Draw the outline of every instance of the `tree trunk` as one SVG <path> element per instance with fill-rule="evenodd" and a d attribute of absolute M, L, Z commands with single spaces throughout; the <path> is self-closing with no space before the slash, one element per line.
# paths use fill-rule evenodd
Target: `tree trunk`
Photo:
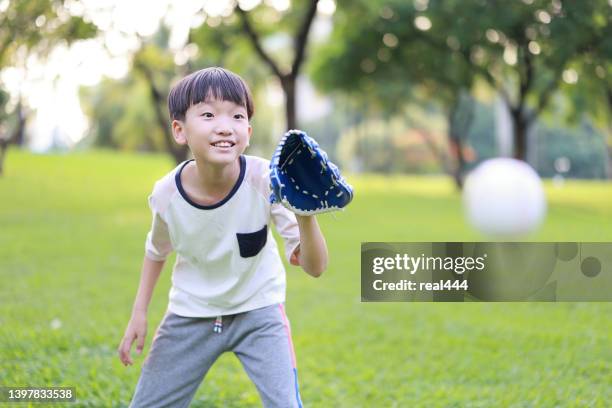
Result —
<path fill-rule="evenodd" d="M 608 162 L 607 171 L 607 178 L 610 180 L 612 180 L 612 146 L 608 146 L 608 159 L 607 164 Z"/>
<path fill-rule="evenodd" d="M 606 145 L 607 149 L 606 169 L 606 175 L 607 179 L 612 180 L 612 146 L 608 145 Z"/>
<path fill-rule="evenodd" d="M 4 162 L 9 145 L 14 144 L 21 146 L 25 139 L 25 127 L 27 118 L 27 114 L 24 110 L 22 105 L 21 100 L 19 100 L 16 108 L 17 122 L 17 126 L 8 138 L 4 138 L 0 134 L 0 177 L 3 174 Z"/>
<path fill-rule="evenodd" d="M 295 93 L 296 85 L 296 80 L 305 58 L 305 50 L 313 21 L 316 15 L 318 0 L 310 0 L 306 12 L 296 35 L 293 39 L 295 54 L 289 73 L 283 73 L 280 68 L 271 57 L 264 49 L 259 36 L 251 24 L 246 12 L 236 4 L 235 10 L 241 19 L 243 30 L 250 41 L 255 51 L 266 65 L 267 64 L 274 74 L 281 81 L 281 86 L 285 95 L 286 113 L 286 125 L 287 129 L 296 129 L 298 125 L 296 117 L 296 97 Z"/>
<path fill-rule="evenodd" d="M 461 138 L 456 138 L 449 134 L 450 140 L 449 140 L 451 151 L 456 160 L 456 165 L 452 171 L 452 176 L 458 191 L 461 191 L 463 187 L 465 168 L 465 164 L 466 162 L 463 153 L 463 144 Z"/>
<path fill-rule="evenodd" d="M 281 83 L 283 91 L 285 95 L 285 102 L 286 128 L 287 130 L 294 129 L 298 128 L 296 113 L 296 79 L 292 76 L 287 76 L 282 79 Z"/>
<path fill-rule="evenodd" d="M 522 115 L 520 109 L 512 111 L 512 115 L 514 131 L 514 143 L 515 147 L 514 154 L 514 158 L 524 161 L 526 160 L 527 144 L 527 131 L 529 123 Z"/>
<path fill-rule="evenodd" d="M 451 153 L 451 157 L 456 160 L 456 164 L 454 167 L 450 166 L 452 168 L 451 172 L 456 186 L 458 190 L 462 190 L 465 167 L 466 161 L 463 152 L 463 143 L 461 131 L 457 129 L 456 122 L 454 118 L 457 107 L 455 104 L 448 118 L 449 138 L 449 145 Z"/>
<path fill-rule="evenodd" d="M 464 139 L 468 133 L 474 118 L 474 102 L 466 91 L 462 91 L 453 104 L 448 115 L 448 129 L 449 141 L 452 157 L 456 160 L 456 164 L 452 170 L 452 175 L 458 190 L 462 190 L 465 174 L 466 160 L 464 154 Z"/>
<path fill-rule="evenodd" d="M 25 127 L 27 116 L 26 112 L 25 112 L 20 98 L 16 107 L 16 112 L 18 123 L 17 121 L 17 126 L 13 135 L 10 142 L 18 146 L 23 146 L 25 139 Z"/>
<path fill-rule="evenodd" d="M 8 146 L 8 142 L 5 140 L 0 138 L 0 176 L 4 175 L 3 174 L 3 168 L 6 150 Z"/>
<path fill-rule="evenodd" d="M 610 135 L 612 132 L 612 126 L 608 126 L 608 137 L 604 141 L 606 144 L 608 154 L 607 161 L 607 169 L 606 173 L 608 179 L 612 179 L 612 138 Z M 607 98 L 608 102 L 609 119 L 612 115 L 612 88 L 608 87 L 606 91 Z"/>
<path fill-rule="evenodd" d="M 165 104 L 165 99 L 155 85 L 153 75 L 149 68 L 142 63 L 136 64 L 136 68 L 140 70 L 144 75 L 148 84 L 151 96 L 156 119 L 158 125 L 164 136 L 164 145 L 167 153 L 171 155 L 177 165 L 187 159 L 189 151 L 188 146 L 184 145 L 175 145 L 171 131 L 169 127 L 168 120 L 161 106 Z"/>

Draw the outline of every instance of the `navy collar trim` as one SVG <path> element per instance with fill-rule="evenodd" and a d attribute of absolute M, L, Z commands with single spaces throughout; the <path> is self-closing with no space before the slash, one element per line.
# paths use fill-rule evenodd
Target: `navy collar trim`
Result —
<path fill-rule="evenodd" d="M 217 208 L 221 206 L 231 199 L 233 195 L 237 192 L 243 181 L 245 175 L 246 165 L 246 160 L 244 155 L 240 155 L 239 159 L 240 163 L 240 171 L 238 179 L 232 189 L 225 198 L 218 202 L 214 204 L 210 205 L 203 205 L 196 203 L 191 199 L 189 197 L 183 187 L 181 180 L 181 174 L 183 170 L 189 162 L 194 161 L 194 159 L 188 160 L 179 168 L 175 175 L 175 180 L 177 188 L 182 197 L 191 205 L 199 209 L 205 210 L 209 210 Z"/>

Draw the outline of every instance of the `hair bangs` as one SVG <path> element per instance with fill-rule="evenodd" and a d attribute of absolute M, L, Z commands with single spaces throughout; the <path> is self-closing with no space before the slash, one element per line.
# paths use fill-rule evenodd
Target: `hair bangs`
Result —
<path fill-rule="evenodd" d="M 252 98 L 248 87 L 242 78 L 228 70 L 217 67 L 206 68 L 189 75 L 179 82 L 171 91 L 168 100 L 169 109 L 172 119 L 176 119 L 183 120 L 186 111 L 193 105 L 212 100 L 229 101 L 246 108 L 249 120 L 254 112 Z"/>

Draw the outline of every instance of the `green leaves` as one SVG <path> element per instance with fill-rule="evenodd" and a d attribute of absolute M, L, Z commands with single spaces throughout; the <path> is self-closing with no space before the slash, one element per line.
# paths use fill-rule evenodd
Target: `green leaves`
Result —
<path fill-rule="evenodd" d="M 21 47 L 29 53 L 33 52 L 44 56 L 58 43 L 63 42 L 70 43 L 74 40 L 92 38 L 97 34 L 98 30 L 96 26 L 80 17 L 71 15 L 63 6 L 63 2 L 55 0 L 21 0 L 19 1 L 9 1 L 6 10 L 0 14 L 0 60 L 0 68 L 14 63 L 15 54 Z"/>

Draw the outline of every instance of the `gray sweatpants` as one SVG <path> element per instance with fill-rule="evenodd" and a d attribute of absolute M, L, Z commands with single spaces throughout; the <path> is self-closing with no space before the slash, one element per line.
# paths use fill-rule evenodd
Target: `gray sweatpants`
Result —
<path fill-rule="evenodd" d="M 265 407 L 302 407 L 298 386 L 296 365 L 289 323 L 282 304 L 277 304 L 235 315 L 223 316 L 221 322 L 213 318 L 196 318 L 179 316 L 168 311 L 162 321 L 155 335 L 148 355 L 143 364 L 141 374 L 130 407 L 188 407 L 199 386 L 212 365 L 223 352 L 233 351 L 256 386 Z"/>

